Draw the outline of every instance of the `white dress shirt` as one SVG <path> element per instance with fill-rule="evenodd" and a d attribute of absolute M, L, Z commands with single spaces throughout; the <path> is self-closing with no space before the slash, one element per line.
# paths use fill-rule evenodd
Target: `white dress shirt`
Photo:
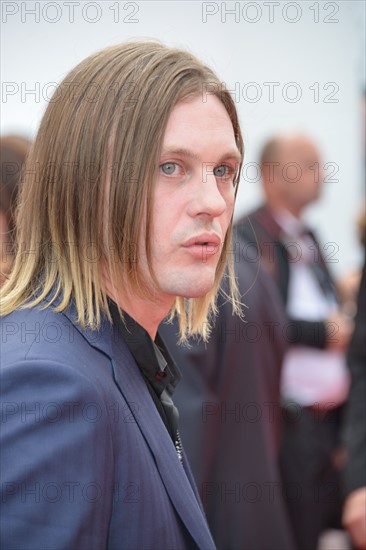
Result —
<path fill-rule="evenodd" d="M 336 350 L 319 349 L 296 344 L 291 346 L 286 354 L 282 371 L 281 389 L 283 397 L 287 400 L 296 402 L 303 406 L 316 406 L 332 408 L 344 402 L 347 397 L 350 380 L 344 352 Z M 312 262 L 317 261 L 317 254 L 313 240 L 308 236 L 304 235 L 304 225 L 287 211 L 281 210 L 274 213 L 275 219 L 283 230 L 283 242 L 291 255 L 290 264 L 287 310 L 289 318 L 310 321 L 325 321 L 337 308 L 335 297 L 330 293 L 324 292 L 311 266 Z"/>

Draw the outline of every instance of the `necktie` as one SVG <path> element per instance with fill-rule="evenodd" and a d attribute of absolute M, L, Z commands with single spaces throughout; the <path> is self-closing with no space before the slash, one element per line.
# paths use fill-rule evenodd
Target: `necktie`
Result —
<path fill-rule="evenodd" d="M 308 245 L 311 250 L 308 249 L 309 252 L 308 257 L 308 264 L 325 295 L 334 299 L 335 297 L 335 291 L 328 273 L 325 266 L 324 261 L 320 253 L 319 247 L 315 237 L 312 231 L 305 227 L 302 232 L 301 237 Z"/>

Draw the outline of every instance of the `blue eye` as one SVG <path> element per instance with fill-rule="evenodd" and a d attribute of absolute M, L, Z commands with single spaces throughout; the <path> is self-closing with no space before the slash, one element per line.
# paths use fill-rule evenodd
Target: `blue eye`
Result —
<path fill-rule="evenodd" d="M 216 167 L 213 171 L 214 175 L 218 177 L 223 177 L 226 175 L 227 171 L 227 167 L 223 165 Z"/>
<path fill-rule="evenodd" d="M 160 167 L 161 172 L 165 175 L 173 175 L 178 165 L 176 163 L 168 162 L 163 164 Z"/>
<path fill-rule="evenodd" d="M 220 165 L 213 170 L 213 172 L 216 177 L 223 178 L 227 178 L 227 179 L 233 176 L 234 172 L 234 171 L 231 166 L 225 165 Z"/>

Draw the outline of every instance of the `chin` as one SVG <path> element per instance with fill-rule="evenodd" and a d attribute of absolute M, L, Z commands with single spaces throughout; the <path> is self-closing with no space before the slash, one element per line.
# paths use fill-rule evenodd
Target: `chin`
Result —
<path fill-rule="evenodd" d="M 215 273 L 213 270 L 213 273 L 204 277 L 198 277 L 194 278 L 192 273 L 192 277 L 182 277 L 174 281 L 170 281 L 170 284 L 165 285 L 161 285 L 162 290 L 174 296 L 180 296 L 186 298 L 198 298 L 204 296 L 211 291 L 215 284 Z"/>
<path fill-rule="evenodd" d="M 212 289 L 214 285 L 210 285 L 210 286 L 197 289 L 189 291 L 188 290 L 183 294 L 179 295 L 185 298 L 199 298 L 203 297 L 209 293 Z"/>

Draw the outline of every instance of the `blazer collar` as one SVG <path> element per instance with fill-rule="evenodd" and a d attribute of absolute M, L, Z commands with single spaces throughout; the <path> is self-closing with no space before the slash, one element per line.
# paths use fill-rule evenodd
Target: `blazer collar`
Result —
<path fill-rule="evenodd" d="M 271 237 L 279 241 L 281 240 L 281 235 L 283 231 L 281 227 L 276 220 L 271 209 L 270 209 L 268 205 L 264 205 L 256 211 L 256 217 L 263 227 L 268 233 Z"/>

